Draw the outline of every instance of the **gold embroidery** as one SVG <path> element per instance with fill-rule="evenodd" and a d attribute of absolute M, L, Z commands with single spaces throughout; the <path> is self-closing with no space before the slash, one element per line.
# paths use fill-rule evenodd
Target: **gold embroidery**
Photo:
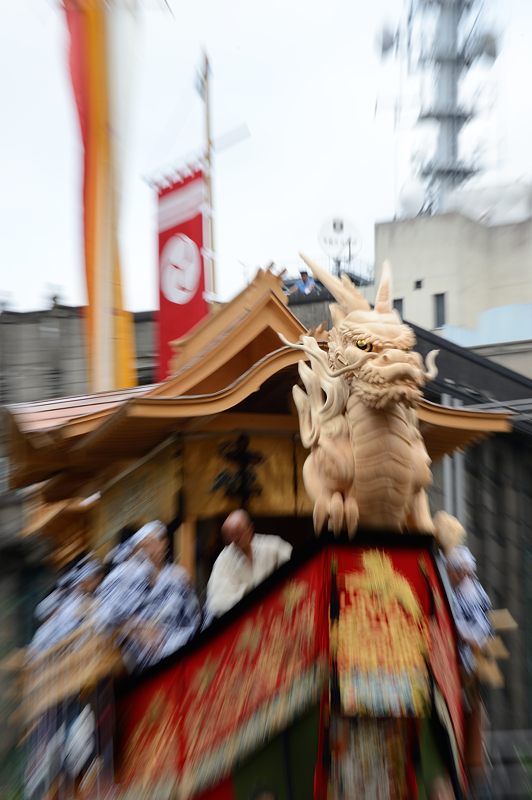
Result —
<path fill-rule="evenodd" d="M 175 727 L 175 722 L 173 710 L 164 692 L 160 691 L 156 694 L 143 717 L 136 727 L 127 748 L 124 763 L 126 767 L 126 781 L 130 781 L 133 777 L 140 782 L 140 786 L 145 787 L 164 774 L 171 774 L 174 769 L 175 756 L 172 732 Z"/>
<path fill-rule="evenodd" d="M 203 696 L 210 686 L 215 677 L 221 661 L 223 657 L 213 658 L 208 654 L 202 667 L 195 675 L 193 681 L 193 687 L 194 691 L 199 697 Z"/>
<path fill-rule="evenodd" d="M 249 620 L 245 625 L 236 645 L 236 652 L 247 652 L 253 656 L 258 648 L 260 644 L 263 633 L 262 628 L 262 624 L 260 620 Z"/>
<path fill-rule="evenodd" d="M 297 582 L 295 581 L 291 581 L 282 592 L 285 606 L 285 615 L 291 615 L 299 603 L 308 594 L 308 587 L 306 583 L 302 581 Z"/>
<path fill-rule="evenodd" d="M 350 592 L 358 590 L 370 592 L 379 602 L 384 609 L 392 600 L 397 600 L 403 607 L 407 613 L 418 619 L 423 615 L 416 597 L 408 581 L 405 577 L 394 571 L 391 559 L 382 552 L 375 550 L 363 554 L 362 561 L 365 572 L 361 573 L 352 573 L 345 576 L 345 582 L 346 590 Z"/>
<path fill-rule="evenodd" d="M 234 729 L 239 720 L 254 712 L 264 699 L 270 697 L 282 686 L 288 686 L 304 667 L 309 649 L 313 643 L 315 628 L 314 622 L 315 602 L 313 597 L 309 596 L 306 583 L 301 582 L 297 591 L 300 607 L 289 619 L 273 611 L 262 620 L 259 628 L 254 620 L 245 625 L 240 635 L 224 660 L 223 683 L 219 692 L 209 694 L 208 703 L 202 702 L 201 696 L 193 697 L 183 710 L 183 727 L 187 741 L 186 751 L 191 763 L 201 759 L 204 752 L 227 731 Z M 297 595 L 292 590 L 288 601 L 293 603 Z M 252 632 L 253 625 L 259 633 L 259 638 Z"/>
<path fill-rule="evenodd" d="M 337 660 L 343 707 L 350 713 L 381 713 L 386 711 L 395 715 L 422 711 L 427 698 L 428 684 L 425 659 L 428 652 L 428 630 L 421 607 L 408 580 L 394 569 L 391 559 L 380 551 L 369 551 L 362 556 L 364 571 L 346 574 L 343 578 L 343 588 L 340 593 L 340 615 L 337 631 L 331 625 L 331 649 L 337 648 Z"/>

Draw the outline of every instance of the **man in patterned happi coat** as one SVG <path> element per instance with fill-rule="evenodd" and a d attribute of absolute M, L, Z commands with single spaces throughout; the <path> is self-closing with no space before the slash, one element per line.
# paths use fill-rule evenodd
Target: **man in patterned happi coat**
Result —
<path fill-rule="evenodd" d="M 153 521 L 143 526 L 126 544 L 126 557 L 110 574 L 102 586 L 102 599 L 103 617 L 108 625 L 120 625 L 124 659 L 129 669 L 138 670 L 155 663 L 174 652 L 189 640 L 199 628 L 201 620 L 199 603 L 186 571 L 182 567 L 167 562 L 167 535 L 165 526 L 160 521 Z"/>
<path fill-rule="evenodd" d="M 489 617 L 492 606 L 489 598 L 476 576 L 476 562 L 474 556 L 467 547 L 461 545 L 452 549 L 446 559 L 447 571 L 453 592 L 453 612 L 458 633 L 460 638 L 459 647 L 461 657 L 464 668 L 468 673 L 473 673 L 475 666 L 474 650 L 482 650 L 492 634 L 492 628 Z"/>
<path fill-rule="evenodd" d="M 34 636 L 28 650 L 30 659 L 52 647 L 73 632 L 86 621 L 89 614 L 93 612 L 95 595 L 102 576 L 102 564 L 91 556 L 87 556 L 76 563 L 76 565 L 58 580 L 56 587 L 37 607 L 35 611 L 35 616 L 41 623 Z"/>

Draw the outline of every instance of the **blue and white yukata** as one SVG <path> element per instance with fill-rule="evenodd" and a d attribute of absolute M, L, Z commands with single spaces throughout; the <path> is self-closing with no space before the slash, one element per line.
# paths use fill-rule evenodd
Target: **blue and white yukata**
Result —
<path fill-rule="evenodd" d="M 49 707 L 36 722 L 30 737 L 25 774 L 24 797 L 37 800 L 45 795 L 54 781 L 62 775 L 62 789 L 67 797 L 72 788 L 73 782 L 95 755 L 95 718 L 89 706 L 81 708 L 78 696 L 66 697 L 57 704 Z M 94 595 L 81 591 L 82 582 L 102 569 L 97 561 L 84 558 L 69 573 L 59 580 L 56 588 L 36 607 L 36 618 L 42 621 L 28 648 L 27 655 L 34 671 L 53 669 L 54 663 L 63 657 L 65 650 L 54 647 L 84 625 L 92 620 L 97 604 Z M 73 650 L 89 636 L 91 631 L 88 627 L 85 633 L 65 647 Z"/>
<path fill-rule="evenodd" d="M 186 572 L 183 568 L 174 564 L 166 564 L 158 574 L 150 560 L 140 552 L 130 556 L 127 544 L 118 549 L 114 557 L 116 565 L 99 587 L 98 594 L 100 606 L 98 613 L 98 627 L 102 630 L 119 630 L 119 639 L 125 664 L 130 671 L 136 671 L 155 663 L 178 649 L 190 639 L 200 626 L 201 616 L 199 604 Z M 141 633 L 149 630 L 153 634 L 150 642 L 143 641 Z"/>
<path fill-rule="evenodd" d="M 482 649 L 493 634 L 492 627 L 489 616 L 492 607 L 490 599 L 480 583 L 475 576 L 466 576 L 454 590 L 454 616 L 457 629 L 460 637 L 459 650 L 463 665 L 467 672 L 472 673 L 475 668 L 475 658 L 470 644 Z"/>
<path fill-rule="evenodd" d="M 453 614 L 459 637 L 459 652 L 464 669 L 468 674 L 473 674 L 475 670 L 475 656 L 472 648 L 482 649 L 493 634 L 489 614 L 492 608 L 491 601 L 476 576 L 476 561 L 470 550 L 462 544 L 453 548 L 446 558 L 447 569 L 463 571 L 465 574 L 461 581 L 452 590 L 452 598 Z"/>
<path fill-rule="evenodd" d="M 143 595 L 134 616 L 125 626 L 128 634 L 124 646 L 126 663 L 138 669 L 154 664 L 179 649 L 198 631 L 201 623 L 201 613 L 199 603 L 185 570 L 180 566 L 173 564 L 166 564 L 161 570 Z M 139 628 L 154 629 L 154 639 L 149 643 L 143 642 L 135 633 Z"/>
<path fill-rule="evenodd" d="M 90 577 L 101 569 L 99 562 L 83 559 L 68 575 L 58 582 L 58 586 L 37 606 L 35 614 L 38 619 L 44 620 L 36 632 L 28 648 L 28 655 L 30 659 L 35 657 L 53 647 L 85 623 L 92 619 L 97 603 L 94 595 L 88 595 L 79 588 L 85 579 Z"/>
<path fill-rule="evenodd" d="M 98 608 L 96 615 L 96 623 L 99 630 L 115 630 L 126 623 L 138 610 L 150 587 L 150 583 L 153 573 L 153 566 L 150 561 L 139 554 L 136 554 L 116 564 L 97 589 Z"/>

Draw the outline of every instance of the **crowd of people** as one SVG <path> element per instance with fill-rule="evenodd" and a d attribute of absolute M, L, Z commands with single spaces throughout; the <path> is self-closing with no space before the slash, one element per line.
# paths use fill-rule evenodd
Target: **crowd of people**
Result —
<path fill-rule="evenodd" d="M 112 550 L 103 564 L 92 556 L 86 556 L 60 578 L 54 590 L 37 606 L 36 617 L 40 624 L 29 647 L 29 658 L 37 657 L 76 631 L 80 631 L 80 641 L 91 632 L 112 635 L 120 646 L 125 665 L 129 671 L 134 672 L 156 663 L 177 650 L 193 637 L 196 632 L 224 613 L 279 566 L 291 557 L 292 546 L 279 537 L 256 534 L 250 517 L 243 509 L 231 512 L 221 528 L 225 546 L 215 563 L 207 587 L 206 603 L 202 609 L 189 576 L 184 568 L 168 561 L 168 537 L 166 527 L 159 521 L 149 522 Z"/>
<path fill-rule="evenodd" d="M 206 601 L 202 609 L 186 569 L 168 561 L 168 537 L 166 528 L 159 520 L 147 523 L 111 551 L 103 564 L 92 556 L 86 556 L 58 580 L 56 587 L 37 607 L 35 613 L 39 626 L 29 647 L 30 658 L 37 656 L 77 630 L 84 630 L 113 635 L 120 646 L 126 667 L 133 672 L 157 662 L 177 650 L 214 618 L 222 615 L 277 568 L 291 558 L 292 546 L 280 537 L 255 533 L 253 523 L 246 511 L 241 509 L 230 513 L 222 526 L 222 537 L 225 545 L 215 562 L 207 586 Z M 474 653 L 482 648 L 492 633 L 489 620 L 490 602 L 476 576 L 475 559 L 466 546 L 457 546 L 446 557 L 445 562 L 452 592 L 452 606 L 459 636 L 459 646 L 463 667 L 468 673 L 474 670 Z"/>

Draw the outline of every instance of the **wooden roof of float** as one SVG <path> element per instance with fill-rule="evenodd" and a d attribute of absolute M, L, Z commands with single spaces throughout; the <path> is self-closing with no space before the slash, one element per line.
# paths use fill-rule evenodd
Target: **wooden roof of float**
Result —
<path fill-rule="evenodd" d="M 11 486 L 20 487 L 47 480 L 46 500 L 57 501 L 78 496 L 80 489 L 89 479 L 143 456 L 174 432 L 239 431 L 298 432 L 298 423 L 291 397 L 291 387 L 298 380 L 297 362 L 307 356 L 280 343 L 278 331 L 291 341 L 297 341 L 307 330 L 288 309 L 281 279 L 269 271 L 259 271 L 249 286 L 230 302 L 213 312 L 185 337 L 173 343 L 175 353 L 171 377 L 158 385 L 7 407 L 12 470 Z M 511 430 L 510 414 L 443 407 L 423 400 L 417 412 L 429 454 L 433 460 L 491 434 Z"/>

